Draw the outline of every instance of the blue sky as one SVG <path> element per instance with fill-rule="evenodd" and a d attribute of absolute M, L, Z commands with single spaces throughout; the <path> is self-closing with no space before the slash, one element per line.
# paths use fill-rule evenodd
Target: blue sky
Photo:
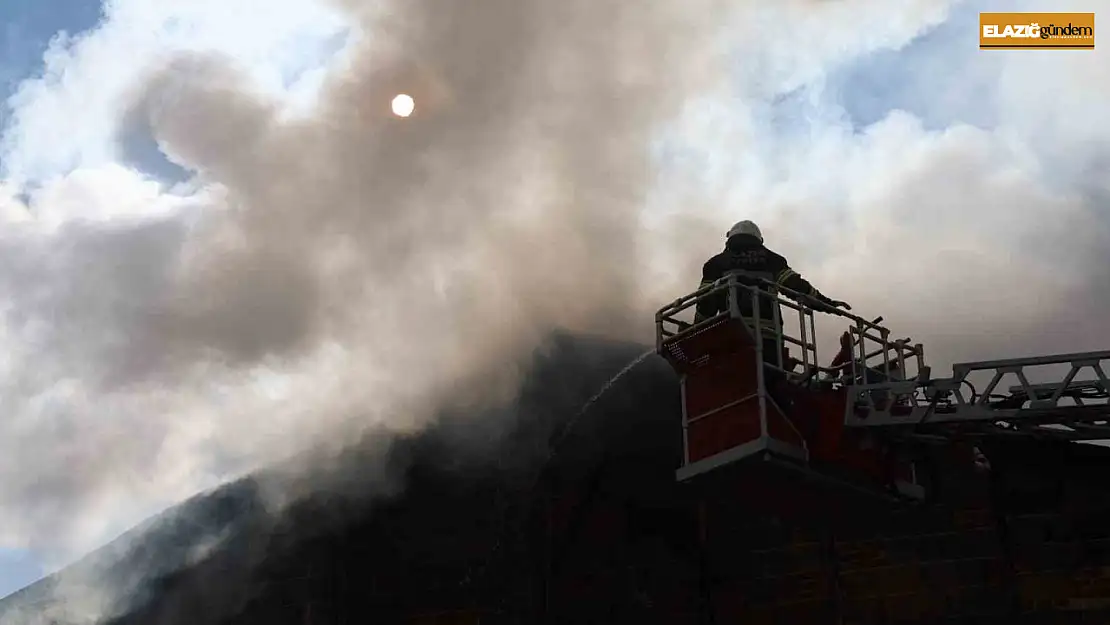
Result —
<path fill-rule="evenodd" d="M 97 0 L 8 0 L 0 3 L 0 87 L 6 100 L 21 80 L 42 70 L 43 56 L 51 39 L 62 31 L 73 35 L 94 27 L 101 16 L 101 3 Z"/>
<path fill-rule="evenodd" d="M 0 595 L 5 596 L 40 578 L 45 572 L 42 567 L 42 563 L 32 553 L 22 550 L 10 550 L 0 549 Z"/>

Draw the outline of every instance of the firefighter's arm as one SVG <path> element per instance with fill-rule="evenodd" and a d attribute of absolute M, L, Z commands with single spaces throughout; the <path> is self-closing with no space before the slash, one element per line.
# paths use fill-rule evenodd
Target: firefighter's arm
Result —
<path fill-rule="evenodd" d="M 821 293 L 799 274 L 793 270 L 787 265 L 776 274 L 776 281 L 779 285 L 800 293 L 809 297 L 824 305 L 834 308 L 843 308 L 851 311 L 851 307 L 845 302 L 829 298 Z"/>
<path fill-rule="evenodd" d="M 694 323 L 698 323 L 714 315 L 717 311 L 713 309 L 713 298 L 708 297 L 704 297 L 698 301 L 695 312 Z M 698 290 L 712 285 L 716 280 L 711 262 L 707 262 L 703 266 L 701 283 L 699 283 Z"/>

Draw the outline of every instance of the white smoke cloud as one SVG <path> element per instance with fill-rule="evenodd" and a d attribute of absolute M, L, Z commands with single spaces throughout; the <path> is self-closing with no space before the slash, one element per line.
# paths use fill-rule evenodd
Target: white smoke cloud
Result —
<path fill-rule="evenodd" d="M 13 115 L 2 142 L 6 180 L 0 188 L 0 244 L 4 249 L 0 291 L 4 291 L 4 357 L 0 359 L 5 414 L 3 468 L 9 479 L 0 496 L 5 511 L 0 530 L 6 545 L 33 547 L 57 565 L 105 540 L 139 519 L 242 468 L 236 460 L 277 437 L 283 415 L 272 407 L 292 383 L 267 369 L 222 374 L 218 362 L 202 363 L 164 387 L 120 388 L 117 367 L 141 369 L 151 363 L 128 361 L 136 326 L 165 295 L 189 231 L 198 216 L 219 206 L 227 192 L 204 182 L 170 188 L 119 162 L 118 134 L 126 109 L 142 79 L 181 51 L 218 51 L 249 70 L 244 88 L 281 95 L 285 108 L 303 106 L 331 62 L 343 62 L 342 50 L 335 45 L 351 24 L 333 8 L 310 2 L 275 2 L 261 15 L 246 2 L 114 2 L 106 6 L 106 20 L 96 29 L 78 38 L 53 41 L 42 78 L 26 81 L 10 102 Z M 236 410 L 258 411 L 249 420 L 234 416 Z M 235 384 L 261 388 L 244 394 Z M 312 390 L 327 388 L 315 381 Z"/>
<path fill-rule="evenodd" d="M 0 282 L 4 316 L 0 328 L 0 473 L 16 477 L 0 485 L 0 543 L 46 551 L 63 562 L 153 511 L 250 468 L 287 456 L 309 442 L 345 441 L 372 423 L 415 428 L 439 405 L 488 401 L 514 388 L 513 364 L 555 326 L 650 341 L 652 310 L 696 284 L 700 262 L 719 249 L 727 225 L 746 216 L 762 222 L 767 241 L 824 291 L 924 342 L 933 361 L 1091 348 L 1110 341 L 1094 320 L 1106 313 L 1105 139 L 1110 128 L 1097 114 L 1110 102 L 1104 52 L 981 52 L 975 48 L 975 26 L 944 29 L 991 6 L 952 2 L 798 1 L 774 3 L 661 2 L 645 7 L 616 2 L 491 0 L 455 8 L 429 3 L 275 1 L 261 14 L 249 2 L 115 0 L 100 28 L 74 43 L 58 42 L 47 58 L 47 77 L 23 85 L 3 144 L 8 181 L 0 188 Z M 904 49 L 931 35 L 927 64 L 948 68 L 945 88 L 980 93 L 968 103 L 922 79 L 900 83 L 916 111 L 893 111 L 864 129 L 855 125 L 832 79 L 877 54 Z M 120 161 L 120 129 L 148 133 L 173 160 L 199 176 L 170 190 Z M 418 112 L 403 122 L 388 116 L 389 99 L 400 90 L 415 95 Z M 996 120 L 990 127 L 966 122 L 973 112 Z M 938 128 L 923 118 L 948 117 Z"/>
<path fill-rule="evenodd" d="M 320 71 L 342 46 L 350 22 L 332 7 L 312 0 L 277 0 L 267 3 L 265 12 L 245 0 L 201 0 L 196 2 L 104 0 L 105 18 L 97 28 L 83 35 L 55 38 L 45 56 L 42 77 L 25 81 L 10 103 L 15 115 L 3 138 L 3 155 L 7 177 L 22 183 L 39 180 L 77 168 L 113 164 L 118 154 L 115 136 L 121 110 L 141 77 L 182 51 L 220 52 L 236 60 L 249 71 L 251 86 L 275 94 L 292 93 L 291 105 L 302 103 L 311 93 Z"/>
<path fill-rule="evenodd" d="M 1035 3 L 955 3 L 945 25 L 922 33 L 932 40 L 898 64 L 891 86 L 869 84 L 875 98 L 911 103 L 915 112 L 893 109 L 867 127 L 858 127 L 843 103 L 857 97 L 835 79 L 846 63 L 835 60 L 808 73 L 793 69 L 782 74 L 807 76 L 801 81 L 751 81 L 764 91 L 750 98 L 743 87 L 727 87 L 733 99 L 723 106 L 716 99 L 690 112 L 674 138 L 697 156 L 668 174 L 662 185 L 670 201 L 705 207 L 697 217 L 682 241 L 712 248 L 721 232 L 719 207 L 728 206 L 733 217 L 750 216 L 762 222 L 768 241 L 827 294 L 851 301 L 864 316 L 883 314 L 894 332 L 923 340 L 935 364 L 1039 352 L 1085 351 L 1109 344 L 1110 334 L 1100 322 L 1109 305 L 1102 290 L 1108 235 L 1106 124 L 1093 111 L 1109 100 L 1101 70 L 1104 53 L 978 51 L 974 40 L 978 11 L 1040 10 Z M 818 10 L 812 18 L 830 30 L 813 45 L 843 51 L 835 42 L 878 31 L 864 40 L 898 48 L 907 44 L 889 29 L 826 20 Z M 935 24 L 942 11 L 938 6 L 918 14 L 918 24 Z M 1064 11 L 1097 11 L 1097 2 L 1052 7 Z M 866 53 L 854 60 L 865 67 L 870 62 Z M 701 259 L 690 257 L 689 274 Z"/>

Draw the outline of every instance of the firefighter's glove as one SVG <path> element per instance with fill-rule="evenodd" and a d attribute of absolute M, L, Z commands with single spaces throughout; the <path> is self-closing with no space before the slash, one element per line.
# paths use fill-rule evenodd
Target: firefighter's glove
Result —
<path fill-rule="evenodd" d="M 827 313 L 834 313 L 837 307 L 842 306 L 847 307 L 846 303 L 833 300 L 823 297 L 811 297 L 809 303 L 811 308 L 816 311 Z"/>
<path fill-rule="evenodd" d="M 835 308 L 842 308 L 845 310 L 851 310 L 851 306 L 847 302 L 836 300 L 830 300 L 829 304 Z"/>

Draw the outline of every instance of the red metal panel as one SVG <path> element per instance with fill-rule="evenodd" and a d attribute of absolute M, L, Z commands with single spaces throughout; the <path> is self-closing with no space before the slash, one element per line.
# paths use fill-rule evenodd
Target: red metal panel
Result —
<path fill-rule="evenodd" d="M 826 390 L 798 394 L 795 404 L 797 417 L 800 424 L 806 427 L 806 431 L 815 433 L 809 440 L 811 457 L 816 460 L 829 461 L 838 458 L 841 452 L 846 395 L 844 390 Z"/>
<path fill-rule="evenodd" d="M 687 441 L 690 461 L 695 462 L 759 438 L 761 434 L 758 401 L 754 396 L 757 387 L 755 352 L 753 347 L 748 345 L 731 354 L 722 354 L 711 364 L 690 372 L 684 379 L 685 410 L 689 424 Z"/>
<path fill-rule="evenodd" d="M 719 359 L 711 366 L 704 367 L 687 375 L 684 380 L 687 418 L 691 419 L 755 393 L 757 384 L 755 368 L 755 352 L 750 346 L 741 353 Z"/>
<path fill-rule="evenodd" d="M 693 371 L 684 378 L 686 419 L 693 420 L 688 431 L 689 459 L 693 462 L 757 439 L 761 434 L 758 399 L 755 395 L 758 388 L 758 360 L 754 346 L 748 344 L 735 353 L 719 356 L 714 363 Z M 768 431 L 771 437 L 799 448 L 803 447 L 804 441 L 802 432 L 783 416 L 772 404 L 768 403 Z M 697 418 L 712 412 L 708 417 Z"/>
<path fill-rule="evenodd" d="M 912 463 L 892 458 L 886 458 L 884 449 L 875 441 L 869 439 L 866 432 L 844 427 L 843 418 L 847 397 L 843 389 L 801 393 L 796 402 L 796 413 L 812 415 L 816 436 L 810 438 L 810 451 L 812 459 L 856 470 L 881 483 L 891 479 L 898 479 L 912 483 L 914 479 Z"/>
<path fill-rule="evenodd" d="M 760 438 L 761 432 L 758 404 L 754 399 L 713 414 L 690 424 L 687 437 L 690 462 L 695 462 Z"/>
<path fill-rule="evenodd" d="M 678 373 L 689 373 L 702 367 L 714 364 L 721 358 L 738 352 L 753 345 L 751 338 L 746 328 L 740 320 L 725 319 L 704 329 L 700 329 L 693 334 L 665 341 L 662 346 L 663 355 Z"/>
<path fill-rule="evenodd" d="M 793 420 L 789 420 L 776 408 L 772 405 L 768 403 L 767 410 L 767 415 L 768 433 L 770 437 L 778 441 L 789 444 L 800 449 L 806 444 L 800 430 Z"/>

